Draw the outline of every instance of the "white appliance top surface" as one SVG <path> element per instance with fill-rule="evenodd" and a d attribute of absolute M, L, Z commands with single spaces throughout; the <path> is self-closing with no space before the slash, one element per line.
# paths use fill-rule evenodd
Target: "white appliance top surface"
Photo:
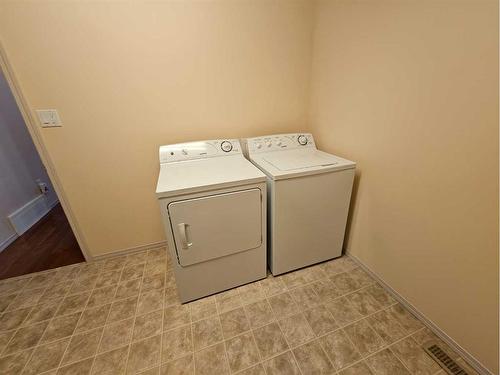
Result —
<path fill-rule="evenodd" d="M 338 164 L 339 160 L 335 157 L 317 150 L 305 150 L 300 149 L 294 150 L 268 153 L 263 156 L 263 160 L 264 160 L 279 170 L 286 171 L 301 170 L 299 169 L 326 166 L 330 166 Z"/>
<path fill-rule="evenodd" d="M 318 150 L 315 145 L 314 140 L 311 134 L 306 133 L 304 134 L 287 134 L 245 139 L 246 147 L 250 160 L 257 165 L 270 177 L 275 180 L 304 176 L 304 175 L 322 173 L 355 168 L 356 163 L 328 153 Z M 303 141 L 301 144 L 299 140 Z"/>
<path fill-rule="evenodd" d="M 189 143 L 180 145 L 162 146 L 160 150 L 160 162 L 160 169 L 156 191 L 158 198 L 182 194 L 198 192 L 266 181 L 263 173 L 243 156 L 239 147 L 239 142 L 232 140 L 233 147 L 232 151 L 213 151 L 215 145 L 221 145 L 221 141 L 212 141 L 194 142 L 192 150 Z M 208 143 L 208 149 L 212 149 L 211 153 L 204 153 L 203 142 Z M 167 154 L 171 157 L 170 161 L 165 161 Z M 169 150 L 175 150 L 173 155 Z M 177 152 L 182 153 L 177 156 Z"/>

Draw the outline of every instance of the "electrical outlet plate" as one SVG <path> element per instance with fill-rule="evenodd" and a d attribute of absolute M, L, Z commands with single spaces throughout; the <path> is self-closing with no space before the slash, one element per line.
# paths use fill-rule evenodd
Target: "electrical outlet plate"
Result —
<path fill-rule="evenodd" d="M 45 109 L 43 110 L 36 110 L 40 123 L 42 127 L 61 127 L 62 123 L 58 114 L 57 110 L 53 109 Z"/>
<path fill-rule="evenodd" d="M 47 194 L 48 192 L 48 187 L 46 183 L 41 181 L 37 181 L 37 184 L 39 189 L 42 194 Z"/>

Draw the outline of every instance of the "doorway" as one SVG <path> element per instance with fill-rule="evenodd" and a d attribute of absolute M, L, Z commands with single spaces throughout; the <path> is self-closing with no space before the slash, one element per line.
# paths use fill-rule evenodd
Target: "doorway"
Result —
<path fill-rule="evenodd" d="M 59 202 L 58 197 L 34 145 L 25 123 L 3 73 L 0 70 L 0 280 L 80 262 L 85 260 L 66 216 Z"/>

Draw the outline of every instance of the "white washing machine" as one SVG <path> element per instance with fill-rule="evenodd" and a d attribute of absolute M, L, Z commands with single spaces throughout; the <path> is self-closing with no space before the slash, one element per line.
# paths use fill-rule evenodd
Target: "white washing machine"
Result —
<path fill-rule="evenodd" d="M 160 169 L 156 192 L 159 201 L 171 257 L 174 262 L 174 271 L 180 299 L 183 303 L 266 277 L 266 176 L 244 157 L 238 140 L 213 140 L 160 146 Z"/>
<path fill-rule="evenodd" d="M 275 275 L 341 256 L 356 164 L 351 161 L 317 150 L 312 134 L 284 134 L 252 138 L 243 140 L 245 155 L 268 176 L 268 261 L 271 272 Z"/>

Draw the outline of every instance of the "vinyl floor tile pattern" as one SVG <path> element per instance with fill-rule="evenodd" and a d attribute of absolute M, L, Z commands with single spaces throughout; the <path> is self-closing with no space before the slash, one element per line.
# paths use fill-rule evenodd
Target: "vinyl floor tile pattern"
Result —
<path fill-rule="evenodd" d="M 308 374 L 368 375 L 445 374 L 420 346 L 430 340 L 438 341 L 450 356 L 466 366 L 462 359 L 393 298 L 349 258 L 344 257 L 276 277 L 269 275 L 266 279 L 182 305 L 178 299 L 173 272 L 166 250 L 161 248 L 89 263 L 81 263 L 0 281 L 0 374 L 47 375 L 123 375 L 127 374 L 160 375 L 238 374 L 243 375 Z"/>

